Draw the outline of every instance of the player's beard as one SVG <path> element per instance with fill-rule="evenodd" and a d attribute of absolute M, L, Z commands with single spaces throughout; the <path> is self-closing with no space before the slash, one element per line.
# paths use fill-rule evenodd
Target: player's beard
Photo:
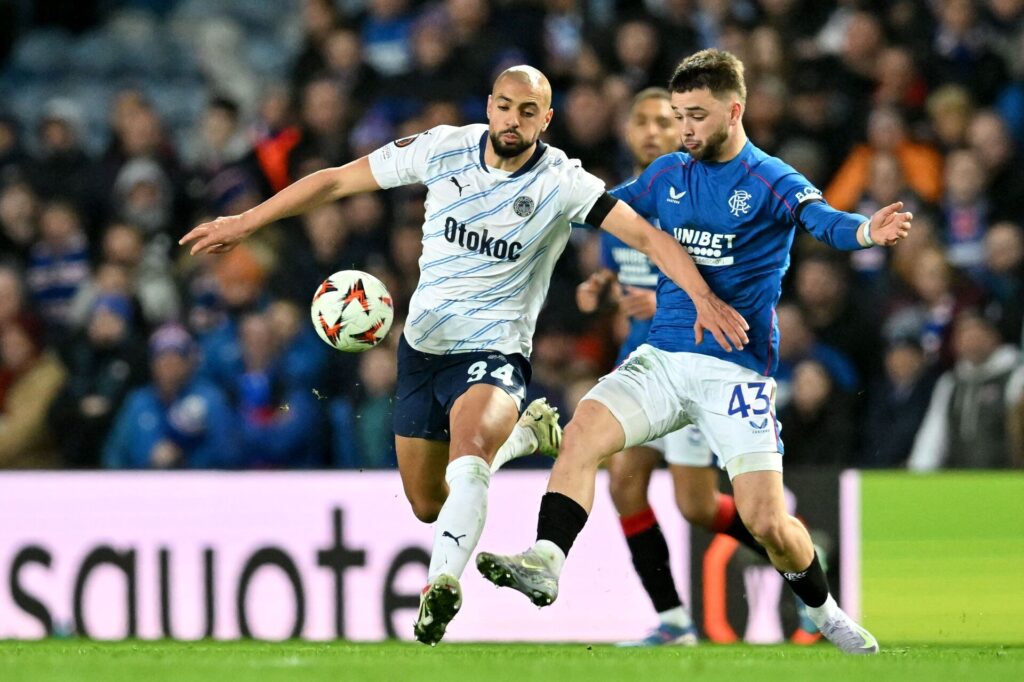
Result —
<path fill-rule="evenodd" d="M 520 132 L 513 130 L 506 130 L 497 133 L 491 132 L 489 135 L 492 146 L 498 156 L 505 158 L 513 158 L 520 155 L 533 144 L 533 141 L 527 141 Z M 500 140 L 501 135 L 512 133 L 518 136 L 519 140 L 511 145 Z"/>
<path fill-rule="evenodd" d="M 699 148 L 689 151 L 691 157 L 699 161 L 703 160 L 716 161 L 721 154 L 722 148 L 728 137 L 728 130 L 727 126 L 723 126 L 720 130 L 710 135 L 704 143 Z"/>

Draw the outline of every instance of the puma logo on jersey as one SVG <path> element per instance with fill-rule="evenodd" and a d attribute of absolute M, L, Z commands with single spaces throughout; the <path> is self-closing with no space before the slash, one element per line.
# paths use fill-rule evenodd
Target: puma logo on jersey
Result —
<path fill-rule="evenodd" d="M 451 217 L 446 217 L 444 235 L 448 243 L 456 243 L 461 247 L 480 254 L 510 261 L 516 261 L 519 257 L 523 245 L 517 241 L 510 243 L 504 239 L 499 239 L 489 236 L 489 231 L 485 228 L 480 232 L 466 226 L 465 223 L 460 223 Z"/>
<path fill-rule="evenodd" d="M 459 196 L 461 197 L 464 189 L 468 188 L 468 185 L 462 186 L 459 182 L 457 178 L 453 176 L 450 179 L 453 184 L 458 188 L 459 192 Z"/>
<path fill-rule="evenodd" d="M 684 190 L 678 193 L 675 188 L 671 187 L 669 189 L 669 198 L 666 200 L 671 203 L 679 204 L 681 199 L 688 193 Z"/>

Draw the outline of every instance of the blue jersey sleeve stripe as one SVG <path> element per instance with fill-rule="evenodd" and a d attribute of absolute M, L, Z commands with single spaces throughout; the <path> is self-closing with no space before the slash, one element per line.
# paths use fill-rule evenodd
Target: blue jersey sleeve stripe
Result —
<path fill-rule="evenodd" d="M 626 197 L 622 195 L 624 189 L 634 183 L 630 183 L 620 188 L 614 188 L 611 192 L 615 197 L 625 201 L 630 204 L 649 193 L 658 177 L 671 170 L 685 167 L 687 163 L 682 163 L 669 166 L 659 171 L 651 177 L 645 189 L 641 192 L 630 197 Z"/>
<path fill-rule="evenodd" d="M 754 172 L 749 164 L 744 160 L 742 163 L 746 169 L 748 174 L 758 179 L 767 186 L 774 196 L 785 205 L 788 211 L 792 214 L 793 212 L 793 208 L 785 198 L 778 193 L 770 182 L 761 175 Z"/>

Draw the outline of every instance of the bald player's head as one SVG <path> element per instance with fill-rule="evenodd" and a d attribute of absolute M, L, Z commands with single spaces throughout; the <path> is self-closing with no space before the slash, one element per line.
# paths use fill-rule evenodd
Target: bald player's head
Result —
<path fill-rule="evenodd" d="M 488 99 L 487 112 L 489 124 L 491 145 L 498 155 L 505 158 L 513 158 L 531 149 L 550 122 L 552 116 L 551 103 L 552 96 L 550 82 L 539 69 L 526 65 L 518 65 L 506 69 L 495 80 L 492 92 Z"/>

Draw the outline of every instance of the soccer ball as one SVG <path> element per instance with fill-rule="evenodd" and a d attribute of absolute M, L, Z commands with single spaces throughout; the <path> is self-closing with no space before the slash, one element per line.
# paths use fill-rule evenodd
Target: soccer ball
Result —
<path fill-rule="evenodd" d="M 356 270 L 343 270 L 331 275 L 321 283 L 314 295 L 311 306 L 311 317 L 315 330 L 322 340 L 333 348 L 345 352 L 362 352 L 375 346 L 383 340 L 392 326 L 394 315 L 393 301 L 387 289 L 381 281 L 368 273 Z"/>

